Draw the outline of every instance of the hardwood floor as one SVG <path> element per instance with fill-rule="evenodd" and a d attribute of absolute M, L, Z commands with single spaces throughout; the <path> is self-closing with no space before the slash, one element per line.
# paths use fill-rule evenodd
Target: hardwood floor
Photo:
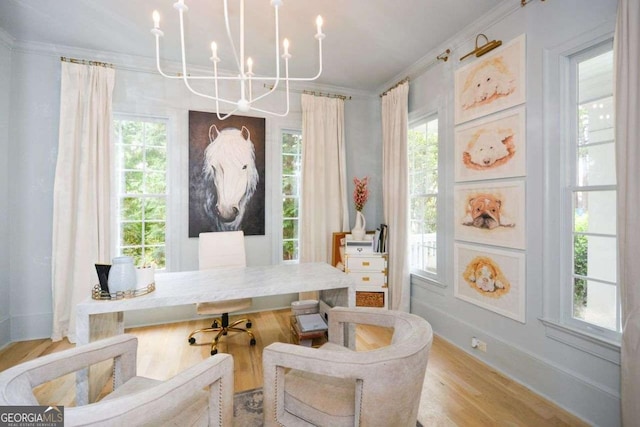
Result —
<path fill-rule="evenodd" d="M 588 426 L 584 422 L 519 384 L 505 377 L 446 341 L 436 336 L 431 351 L 421 405 L 421 418 L 427 426 Z M 192 330 L 209 325 L 208 319 L 164 325 L 134 328 L 125 331 L 139 338 L 138 359 L 139 374 L 155 379 L 164 380 L 208 357 L 209 345 L 188 346 L 187 337 Z M 263 348 L 272 342 L 289 340 L 289 309 L 251 314 L 257 346 L 249 346 L 246 334 L 235 334 L 225 339 L 219 350 L 234 355 L 236 392 L 262 387 L 261 357 Z M 13 343 L 0 351 L 0 371 L 25 361 L 74 346 L 66 340 L 54 343 L 47 339 Z M 36 395 L 42 404 L 60 404 L 74 406 L 74 375 L 67 376 L 38 387 Z M 356 350 L 370 350 L 389 343 L 391 332 L 383 328 L 358 326 Z"/>

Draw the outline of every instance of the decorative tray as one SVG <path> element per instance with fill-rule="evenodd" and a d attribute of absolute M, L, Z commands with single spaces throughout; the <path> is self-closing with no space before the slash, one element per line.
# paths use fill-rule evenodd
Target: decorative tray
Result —
<path fill-rule="evenodd" d="M 155 290 L 155 283 L 150 283 L 150 284 L 142 288 L 124 291 L 120 291 L 112 293 L 106 292 L 101 289 L 99 284 L 94 285 L 92 292 L 92 299 L 99 300 L 117 300 L 137 297 L 145 295 L 150 293 Z"/>

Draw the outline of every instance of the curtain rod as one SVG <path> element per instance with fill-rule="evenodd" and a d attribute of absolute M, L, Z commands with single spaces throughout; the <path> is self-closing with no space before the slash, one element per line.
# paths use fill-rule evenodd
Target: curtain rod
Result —
<path fill-rule="evenodd" d="M 289 89 L 290 92 L 319 96 L 331 98 L 335 98 L 345 100 L 351 100 L 352 96 L 319 92 L 309 90 L 305 90 Z M 273 87 L 273 86 L 266 83 L 262 86 L 270 91 Z M 281 88 L 277 90 L 282 90 Z"/>
<path fill-rule="evenodd" d="M 109 68 L 115 68 L 114 64 L 107 63 L 103 62 L 94 61 L 79 59 L 64 57 L 60 57 L 61 61 L 66 62 L 85 65 L 97 66 Z"/>
<path fill-rule="evenodd" d="M 406 77 L 400 81 L 385 91 L 381 94 L 378 96 L 382 97 L 388 94 L 389 92 L 403 84 L 410 81 L 409 77 Z"/>
<path fill-rule="evenodd" d="M 427 70 L 440 61 L 447 62 L 450 54 L 452 50 L 448 48 L 440 54 L 435 57 L 432 61 L 428 63 L 422 71 L 423 72 Z M 380 95 L 381 98 L 397 87 L 402 84 L 410 80 L 409 76 L 405 77 L 405 78 L 388 89 L 381 94 Z"/>

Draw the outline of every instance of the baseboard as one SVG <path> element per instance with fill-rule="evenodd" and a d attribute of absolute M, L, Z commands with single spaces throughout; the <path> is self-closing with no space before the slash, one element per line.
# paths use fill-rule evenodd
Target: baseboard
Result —
<path fill-rule="evenodd" d="M 620 425 L 620 399 L 618 391 L 610 389 L 587 378 L 582 377 L 538 356 L 486 333 L 446 312 L 413 298 L 411 304 L 413 313 L 425 318 L 431 323 L 435 333 L 447 341 L 480 360 L 507 377 L 523 385 L 569 412 L 593 425 L 614 427 Z M 482 336 L 493 351 L 481 355 L 470 350 L 468 343 L 470 336 Z"/>
<path fill-rule="evenodd" d="M 52 313 L 45 313 L 43 314 L 38 314 L 19 316 L 15 316 L 11 318 L 11 341 L 21 341 L 38 339 L 49 338 L 51 337 L 52 329 Z"/>

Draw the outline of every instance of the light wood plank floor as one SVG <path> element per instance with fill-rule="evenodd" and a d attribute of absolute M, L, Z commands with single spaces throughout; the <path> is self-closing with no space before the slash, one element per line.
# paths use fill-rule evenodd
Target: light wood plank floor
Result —
<path fill-rule="evenodd" d="M 429 359 L 421 409 L 422 419 L 427 426 L 583 426 L 588 425 L 525 387 L 508 379 L 481 362 L 436 335 Z M 209 345 L 189 346 L 186 339 L 191 330 L 207 326 L 210 322 L 205 319 L 158 326 L 134 328 L 126 331 L 139 337 L 138 370 L 141 375 L 161 380 L 166 379 L 208 357 Z M 235 370 L 235 388 L 236 392 L 261 387 L 262 383 L 261 357 L 263 348 L 272 342 L 289 340 L 289 310 L 279 310 L 251 314 L 257 345 L 250 348 L 247 335 L 236 334 L 228 337 L 220 347 L 220 352 L 228 352 L 234 356 Z M 55 343 L 46 339 L 13 343 L 0 351 L 0 371 L 22 362 L 74 346 L 65 340 Z M 42 404 L 61 404 L 73 407 L 75 396 L 73 375 L 69 375 L 38 387 L 35 393 Z M 381 328 L 359 326 L 357 332 L 357 350 L 374 349 L 389 342 L 391 331 Z"/>

